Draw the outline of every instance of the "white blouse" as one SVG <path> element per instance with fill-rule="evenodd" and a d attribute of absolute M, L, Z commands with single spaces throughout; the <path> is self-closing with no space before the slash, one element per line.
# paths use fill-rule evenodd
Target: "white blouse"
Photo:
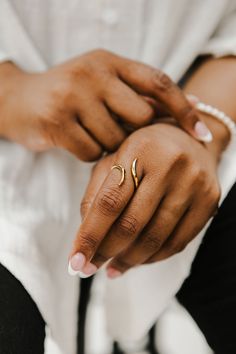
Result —
<path fill-rule="evenodd" d="M 10 59 L 26 70 L 41 71 L 57 63 L 95 48 L 105 48 L 122 55 L 148 63 L 165 71 L 177 82 L 200 54 L 207 53 L 219 56 L 230 54 L 236 55 L 236 0 L 69 0 L 0 0 L 0 61 Z M 75 349 L 77 300 L 78 300 L 78 279 L 70 277 L 67 273 L 67 261 L 70 248 L 80 221 L 79 213 L 81 196 L 88 181 L 91 165 L 80 162 L 66 152 L 58 150 L 35 154 L 16 144 L 1 139 L 0 147 L 0 262 L 8 268 L 23 284 L 37 304 L 47 323 L 50 335 L 56 343 L 61 354 L 75 354 Z M 191 264 L 201 240 L 204 230 L 182 253 L 158 264 L 138 268 L 129 272 L 120 279 L 108 282 L 107 300 L 108 322 L 111 333 L 119 340 L 135 339 L 142 335 L 163 310 L 179 288 L 189 272 Z M 224 197 L 236 179 L 236 160 L 235 147 L 231 144 L 224 156 L 219 169 L 221 185 Z"/>

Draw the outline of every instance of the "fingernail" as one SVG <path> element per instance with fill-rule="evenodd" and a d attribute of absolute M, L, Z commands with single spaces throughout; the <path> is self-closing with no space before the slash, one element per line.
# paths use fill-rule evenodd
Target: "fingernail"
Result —
<path fill-rule="evenodd" d="M 107 274 L 110 279 L 114 279 L 122 275 L 123 274 L 119 271 L 113 268 L 108 268 L 107 270 Z"/>
<path fill-rule="evenodd" d="M 85 255 L 81 253 L 76 253 L 70 260 L 68 266 L 68 273 L 73 276 L 78 274 L 82 270 L 86 263 L 86 259 Z"/>
<path fill-rule="evenodd" d="M 83 274 L 85 277 L 89 277 L 93 275 L 97 272 L 98 268 L 93 264 L 89 262 L 90 263 L 87 263 L 83 269 Z"/>
<path fill-rule="evenodd" d="M 210 131 L 206 125 L 202 121 L 198 121 L 195 125 L 195 132 L 197 136 L 198 139 L 202 141 L 207 143 L 212 141 L 213 139 L 212 133 Z"/>
<path fill-rule="evenodd" d="M 194 95 L 190 94 L 189 95 L 188 93 L 187 98 L 192 104 L 195 104 L 199 102 L 200 101 L 198 97 Z"/>

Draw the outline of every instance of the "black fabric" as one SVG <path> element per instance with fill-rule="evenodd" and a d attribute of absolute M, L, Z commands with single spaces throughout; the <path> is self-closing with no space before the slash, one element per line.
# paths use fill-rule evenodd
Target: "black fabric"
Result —
<path fill-rule="evenodd" d="M 213 222 L 208 230 L 193 264 L 191 274 L 185 282 L 177 296 L 179 300 L 186 308 L 200 327 L 210 345 L 216 354 L 236 354 L 236 183 L 226 198 Z"/>
<path fill-rule="evenodd" d="M 78 323 L 77 344 L 77 354 L 85 354 L 86 352 L 85 343 L 86 317 L 87 311 L 91 293 L 91 289 L 93 282 L 93 278 L 95 277 L 91 277 L 89 278 L 81 279 L 80 282 L 80 297 L 78 307 Z"/>
<path fill-rule="evenodd" d="M 150 329 L 149 334 L 149 340 L 147 345 L 146 350 L 148 354 L 159 354 L 156 347 L 155 340 L 156 327 L 155 325 Z M 112 354 L 125 354 L 120 348 L 118 342 L 114 342 L 113 345 L 113 349 Z"/>
<path fill-rule="evenodd" d="M 22 285 L 7 269 L 0 265 L 0 354 L 44 354 L 45 324 L 43 319 L 36 305 L 31 298 Z"/>

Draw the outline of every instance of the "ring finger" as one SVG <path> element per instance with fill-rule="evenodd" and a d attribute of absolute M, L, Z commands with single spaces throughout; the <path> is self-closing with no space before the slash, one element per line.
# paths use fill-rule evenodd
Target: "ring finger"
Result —
<path fill-rule="evenodd" d="M 82 125 L 95 139 L 98 142 L 108 151 L 113 151 L 117 149 L 124 140 L 126 136 L 124 129 L 113 119 L 107 109 L 103 103 L 95 100 L 95 99 L 91 100 L 86 103 L 78 108 L 79 121 Z M 91 101 L 93 102 L 91 105 Z"/>
<path fill-rule="evenodd" d="M 178 189 L 172 193 L 167 195 L 162 201 L 151 220 L 138 239 L 130 246 L 128 250 L 119 255 L 118 257 L 114 258 L 108 266 L 108 277 L 114 277 L 122 273 L 135 266 L 143 264 L 151 257 L 160 250 L 174 229 L 181 218 L 182 218 L 189 206 L 190 202 L 189 198 L 184 198 L 183 193 Z"/>
<path fill-rule="evenodd" d="M 166 259 L 184 250 L 188 243 L 192 241 L 203 228 L 213 215 L 212 208 L 202 208 L 202 200 L 194 202 L 185 214 L 178 224 L 169 238 L 165 243 L 161 249 L 157 252 L 148 260 L 148 264 Z"/>

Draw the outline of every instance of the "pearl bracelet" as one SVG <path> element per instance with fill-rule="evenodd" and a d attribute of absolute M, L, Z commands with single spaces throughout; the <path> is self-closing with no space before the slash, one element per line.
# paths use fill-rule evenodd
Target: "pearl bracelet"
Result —
<path fill-rule="evenodd" d="M 223 112 L 212 106 L 199 101 L 195 105 L 196 109 L 215 118 L 226 126 L 229 131 L 231 135 L 231 137 L 235 135 L 236 135 L 236 125 L 232 118 L 231 118 L 228 116 Z"/>

